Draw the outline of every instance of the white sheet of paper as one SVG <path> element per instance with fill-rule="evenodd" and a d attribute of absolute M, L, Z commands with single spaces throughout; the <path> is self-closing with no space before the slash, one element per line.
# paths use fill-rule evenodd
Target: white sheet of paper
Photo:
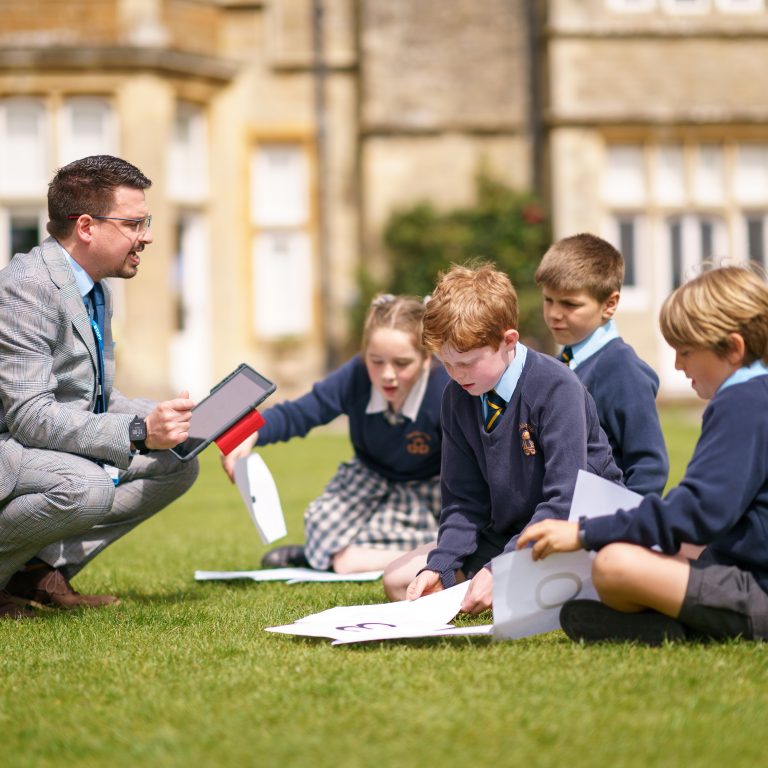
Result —
<path fill-rule="evenodd" d="M 248 579 L 258 582 L 284 581 L 290 584 L 309 582 L 340 582 L 353 581 L 357 582 L 374 581 L 380 578 L 383 571 L 358 572 L 343 574 L 325 571 L 319 571 L 307 568 L 277 568 L 246 571 L 217 571 L 195 570 L 195 580 L 199 581 L 214 580 L 229 580 Z"/>
<path fill-rule="evenodd" d="M 406 624 L 430 625 L 436 627 L 445 625 L 456 616 L 469 586 L 469 581 L 447 589 L 425 596 L 413 601 L 406 600 L 386 603 L 351 606 L 339 606 L 302 618 L 298 622 L 331 625 L 353 625 L 369 622 L 381 622 L 399 626 Z"/>
<path fill-rule="evenodd" d="M 465 583 L 412 601 L 353 606 L 338 606 L 300 619 L 292 624 L 267 628 L 267 631 L 306 636 L 325 637 L 336 639 L 367 636 L 373 639 L 373 634 L 384 631 L 388 637 L 393 637 L 398 632 L 410 636 L 409 631 L 420 633 L 452 628 L 449 621 L 457 614 L 469 584 Z"/>
<path fill-rule="evenodd" d="M 569 516 L 569 521 L 576 521 L 583 516 L 589 518 L 602 516 L 614 513 L 619 509 L 631 509 L 637 506 L 642 500 L 642 496 L 622 486 L 583 470 L 579 470 Z"/>
<path fill-rule="evenodd" d="M 235 481 L 245 504 L 263 542 L 269 544 L 287 535 L 287 531 L 276 485 L 270 472 L 260 455 L 252 452 L 248 457 L 238 459 L 235 465 Z"/>
<path fill-rule="evenodd" d="M 581 551 L 551 555 L 543 560 L 533 562 L 530 548 L 522 551 L 502 555 L 493 560 L 494 586 L 493 604 L 494 614 L 494 637 L 512 639 L 559 629 L 559 609 L 568 599 L 598 599 L 590 578 L 593 553 Z M 583 516 L 589 518 L 611 514 L 621 508 L 633 508 L 642 500 L 642 496 L 625 488 L 586 471 L 579 470 L 569 517 L 569 521 L 576 521 Z"/>
<path fill-rule="evenodd" d="M 543 560 L 533 561 L 530 548 L 519 551 L 503 554 L 493 560 L 493 597 L 494 637 L 498 639 L 515 639 L 559 629 L 559 610 L 563 603 L 574 598 L 595 599 L 596 595 L 591 580 L 591 558 L 586 551 L 553 554 Z"/>
<path fill-rule="evenodd" d="M 374 627 L 370 632 L 362 632 L 355 634 L 348 634 L 344 637 L 334 640 L 333 645 L 348 644 L 381 640 L 388 640 L 416 638 L 425 638 L 453 636 L 491 636 L 493 632 L 493 624 L 458 627 L 451 625 L 442 628 L 422 628 L 411 626 L 389 629 L 383 627 L 377 632 Z"/>

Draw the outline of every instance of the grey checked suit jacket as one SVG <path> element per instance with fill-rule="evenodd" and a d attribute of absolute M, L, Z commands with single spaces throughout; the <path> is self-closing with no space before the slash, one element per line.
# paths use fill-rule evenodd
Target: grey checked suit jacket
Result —
<path fill-rule="evenodd" d="M 55 239 L 49 238 L 28 253 L 15 255 L 8 266 L 0 272 L 0 501 L 12 492 L 17 480 L 23 447 L 47 449 L 90 457 L 126 469 L 131 459 L 128 425 L 135 414 L 147 415 L 155 405 L 149 400 L 129 400 L 113 389 L 115 367 L 114 346 L 111 329 L 112 297 L 110 287 L 104 283 L 106 314 L 104 340 L 105 394 L 109 405 L 107 414 L 93 414 L 97 391 L 97 349 L 88 315 L 64 251 Z"/>

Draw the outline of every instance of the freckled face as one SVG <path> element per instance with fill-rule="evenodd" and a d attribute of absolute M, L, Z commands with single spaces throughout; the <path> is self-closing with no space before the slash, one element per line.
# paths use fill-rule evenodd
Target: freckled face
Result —
<path fill-rule="evenodd" d="M 691 386 L 700 398 L 707 400 L 711 399 L 724 381 L 741 366 L 717 355 L 712 349 L 698 349 L 687 347 L 675 348 L 675 368 L 684 372 L 687 378 L 691 380 Z"/>
<path fill-rule="evenodd" d="M 408 395 L 416 382 L 429 365 L 431 359 L 415 346 L 412 337 L 406 332 L 391 328 L 379 328 L 371 334 L 364 357 L 367 370 L 373 386 L 379 390 L 395 411 L 400 410 Z"/>
<path fill-rule="evenodd" d="M 497 350 L 488 345 L 463 352 L 459 352 L 449 346 L 443 346 L 439 356 L 450 377 L 471 395 L 479 396 L 489 391 L 496 385 L 509 364 L 514 358 L 516 344 L 519 336 L 516 330 L 507 330 L 504 335 L 504 339 Z"/>

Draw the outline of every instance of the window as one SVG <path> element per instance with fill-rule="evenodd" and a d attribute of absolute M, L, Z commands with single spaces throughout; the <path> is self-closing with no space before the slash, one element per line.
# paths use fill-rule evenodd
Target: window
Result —
<path fill-rule="evenodd" d="M 715 0 L 716 6 L 720 11 L 741 13 L 758 12 L 764 10 L 765 4 L 764 0 Z"/>
<path fill-rule="evenodd" d="M 170 195 L 174 200 L 186 202 L 202 202 L 208 195 L 208 157 L 207 126 L 204 112 L 199 106 L 181 101 L 177 106 L 174 122 L 174 131 L 170 149 L 168 174 Z"/>
<path fill-rule="evenodd" d="M 41 101 L 23 98 L 10 98 L 0 101 L 0 193 L 16 196 L 44 195 L 47 183 L 48 163 L 48 142 L 46 112 Z"/>
<path fill-rule="evenodd" d="M 305 145 L 293 142 L 262 143 L 253 153 L 251 165 L 251 219 L 255 230 L 252 250 L 253 268 L 253 321 L 257 333 L 268 338 L 306 334 L 312 326 L 313 267 L 310 231 L 309 160 Z"/>
<path fill-rule="evenodd" d="M 174 391 L 190 390 L 193 397 L 199 399 L 204 396 L 212 383 L 211 357 L 212 341 L 209 252 L 208 247 L 209 234 L 204 215 L 192 209 L 179 212 L 175 227 L 175 250 L 168 295 L 173 305 L 174 329 L 170 347 L 170 385 Z"/>
<path fill-rule="evenodd" d="M 656 5 L 656 0 L 606 0 L 608 9 L 620 12 L 642 12 L 654 10 Z"/>
<path fill-rule="evenodd" d="M 750 214 L 745 217 L 746 239 L 747 240 L 746 251 L 748 258 L 764 268 L 768 267 L 768 263 L 766 260 L 766 234 L 768 230 L 766 223 L 768 217 L 764 214 Z"/>
<path fill-rule="evenodd" d="M 62 108 L 60 126 L 60 165 L 64 165 L 75 160 L 92 155 L 101 154 L 116 154 L 118 145 L 114 118 L 110 104 L 104 99 L 93 97 L 74 97 L 66 100 Z"/>
<path fill-rule="evenodd" d="M 663 205 L 680 205 L 684 204 L 686 197 L 684 156 L 682 145 L 662 145 L 657 152 L 653 178 L 653 191 L 654 199 Z"/>
<path fill-rule="evenodd" d="M 644 204 L 646 199 L 646 192 L 644 160 L 642 147 L 635 145 L 616 145 L 608 147 L 602 190 L 603 200 L 610 201 L 610 205 L 633 205 Z"/>
<path fill-rule="evenodd" d="M 768 202 L 768 145 L 748 144 L 742 144 L 737 147 L 734 186 L 734 193 L 737 200 L 742 203 L 761 203 Z"/>
<path fill-rule="evenodd" d="M 720 217 L 693 215 L 685 215 L 680 217 L 673 217 L 667 220 L 668 250 L 670 269 L 670 289 L 675 289 L 688 280 L 696 276 L 707 263 L 716 262 L 728 256 L 725 222 Z"/>
<path fill-rule="evenodd" d="M 685 14 L 689 13 L 696 14 L 701 14 L 710 10 L 710 0 L 661 0 L 661 8 L 671 14 Z"/>
<path fill-rule="evenodd" d="M 27 252 L 39 244 L 46 236 L 44 225 L 47 219 L 45 211 L 29 208 L 0 208 L 0 268 L 5 267 L 14 254 Z"/>
<path fill-rule="evenodd" d="M 696 159 L 693 169 L 692 193 L 696 202 L 704 204 L 717 205 L 725 204 L 725 186 L 723 152 L 721 145 L 708 145 L 701 145 L 697 148 Z"/>

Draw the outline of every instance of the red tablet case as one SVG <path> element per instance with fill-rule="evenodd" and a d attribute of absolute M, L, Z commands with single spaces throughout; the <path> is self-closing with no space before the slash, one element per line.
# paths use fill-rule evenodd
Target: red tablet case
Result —
<path fill-rule="evenodd" d="M 247 414 L 227 430 L 218 437 L 214 441 L 224 455 L 229 454 L 248 437 L 260 429 L 265 423 L 264 417 L 255 409 Z"/>

